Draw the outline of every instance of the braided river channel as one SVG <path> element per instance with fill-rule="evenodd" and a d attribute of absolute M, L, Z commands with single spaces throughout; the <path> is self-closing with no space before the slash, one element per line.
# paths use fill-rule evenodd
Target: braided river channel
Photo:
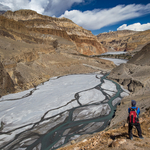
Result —
<path fill-rule="evenodd" d="M 86 134 L 90 134 L 101 131 L 109 125 L 110 121 L 114 115 L 117 106 L 120 102 L 123 97 L 129 95 L 129 92 L 121 87 L 120 85 L 106 78 L 108 74 L 92 73 L 94 74 L 70 75 L 56 78 L 52 78 L 48 81 L 40 85 L 33 89 L 28 90 L 23 92 L 8 95 L 0 98 L 0 119 L 1 123 L 0 130 L 0 149 L 5 150 L 51 150 L 56 149 L 69 142 L 70 141 L 75 139 L 82 135 Z"/>

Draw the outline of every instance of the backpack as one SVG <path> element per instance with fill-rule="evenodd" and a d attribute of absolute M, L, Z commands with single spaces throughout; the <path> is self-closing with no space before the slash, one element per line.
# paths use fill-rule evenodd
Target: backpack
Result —
<path fill-rule="evenodd" d="M 135 108 L 137 109 L 134 109 L 130 107 L 129 119 L 129 123 L 133 125 L 137 123 L 139 123 L 139 121 L 137 115 L 137 111 L 138 107 Z"/>

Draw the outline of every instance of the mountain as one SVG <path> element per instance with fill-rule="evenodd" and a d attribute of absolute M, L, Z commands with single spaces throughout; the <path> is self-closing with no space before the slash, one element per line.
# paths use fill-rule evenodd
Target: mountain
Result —
<path fill-rule="evenodd" d="M 108 49 L 108 51 L 133 51 L 133 50 L 137 51 L 141 50 L 141 48 L 145 45 L 150 42 L 150 30 L 142 31 L 138 32 L 140 31 L 123 30 L 122 31 L 118 31 L 106 33 L 102 33 L 98 35 L 97 34 L 98 41 L 102 43 L 104 47 Z"/>
<path fill-rule="evenodd" d="M 11 25 L 7 28 L 13 28 L 13 31 L 15 27 L 18 31 L 18 27 L 21 32 L 22 33 L 26 34 L 30 33 L 30 39 L 32 37 L 33 37 L 37 39 L 39 41 L 28 39 L 29 37 L 26 37 L 26 39 L 21 39 L 26 41 L 27 42 L 35 42 L 33 43 L 42 42 L 40 43 L 51 41 L 52 37 L 47 36 L 49 35 L 58 36 L 67 40 L 75 44 L 77 53 L 77 52 L 82 54 L 89 55 L 100 54 L 106 51 L 98 41 L 96 37 L 91 33 L 91 31 L 86 30 L 72 22 L 71 20 L 64 18 L 56 18 L 45 16 L 38 14 L 34 11 L 28 10 L 21 10 L 13 12 L 11 11 L 7 11 L 3 16 L 9 19 L 13 19 L 13 21 L 14 28 L 12 25 Z M 34 34 L 37 33 L 36 35 Z"/>
<path fill-rule="evenodd" d="M 28 10 L 20 10 L 15 12 L 9 11 L 0 16 L 0 61 L 3 72 L 9 76 L 9 80 L 11 80 L 12 84 L 8 84 L 6 78 L 0 78 L 1 85 L 0 87 L 2 92 L 1 95 L 6 95 L 4 94 L 11 93 L 15 88 L 15 92 L 17 92 L 31 88 L 36 86 L 43 82 L 47 81 L 51 77 L 55 76 L 59 76 L 71 74 L 95 72 L 95 70 L 101 70 L 101 68 L 106 68 L 106 70 L 110 70 L 115 66 L 112 62 L 104 60 L 100 60 L 99 58 L 91 58 L 87 55 L 95 55 L 100 54 L 106 52 L 106 50 L 93 34 L 90 31 L 86 30 L 72 22 L 71 20 L 64 18 L 56 18 L 45 16 L 39 14 L 34 11 Z M 12 87 L 9 89 L 5 88 L 7 87 Z"/>
<path fill-rule="evenodd" d="M 122 64 L 118 67 L 112 70 L 109 76 L 109 78 L 115 80 L 121 84 L 125 87 L 129 89 L 128 90 L 135 93 L 136 92 L 140 93 L 139 92 L 139 90 L 145 90 L 142 92 L 149 90 L 150 82 L 150 73 L 149 75 L 150 69 L 150 58 L 149 60 L 150 54 L 150 43 L 148 44 L 142 48 L 142 50 L 138 52 L 138 53 L 134 55 L 132 59 L 129 60 L 126 64 Z"/>
<path fill-rule="evenodd" d="M 4 94 L 2 93 L 7 93 L 8 95 L 9 91 L 11 93 L 15 91 L 14 87 L 13 82 L 10 77 L 9 75 L 5 70 L 1 62 L 0 64 L 0 97 Z"/>

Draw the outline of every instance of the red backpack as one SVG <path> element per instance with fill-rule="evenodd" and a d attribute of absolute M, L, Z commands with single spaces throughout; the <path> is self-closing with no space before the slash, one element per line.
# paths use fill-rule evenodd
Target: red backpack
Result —
<path fill-rule="evenodd" d="M 139 123 L 137 116 L 137 111 L 138 107 L 135 108 L 137 109 L 134 109 L 130 107 L 129 119 L 129 123 L 132 124 L 133 124 Z"/>

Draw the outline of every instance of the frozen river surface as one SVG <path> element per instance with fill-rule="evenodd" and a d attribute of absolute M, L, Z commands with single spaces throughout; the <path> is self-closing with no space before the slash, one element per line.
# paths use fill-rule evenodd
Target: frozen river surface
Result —
<path fill-rule="evenodd" d="M 98 74 L 86 74 L 84 75 L 71 75 L 57 78 L 52 78 L 48 81 L 40 85 L 34 89 L 32 89 L 22 92 L 5 96 L 0 99 L 0 120 L 1 124 L 0 131 L 0 149 L 6 150 L 10 149 L 21 150 L 28 149 L 26 150 L 39 149 L 44 150 L 55 149 L 68 142 L 84 134 L 89 134 L 103 130 L 109 123 L 110 120 L 114 114 L 114 110 L 116 109 L 116 105 L 120 102 L 123 97 L 129 95 L 128 91 L 124 90 L 117 84 L 112 81 L 105 79 L 106 75 Z"/>
<path fill-rule="evenodd" d="M 122 59 L 109 58 L 100 58 L 102 59 L 109 60 L 113 62 L 114 62 L 114 64 L 118 66 L 123 63 L 127 63 L 128 60 Z"/>

